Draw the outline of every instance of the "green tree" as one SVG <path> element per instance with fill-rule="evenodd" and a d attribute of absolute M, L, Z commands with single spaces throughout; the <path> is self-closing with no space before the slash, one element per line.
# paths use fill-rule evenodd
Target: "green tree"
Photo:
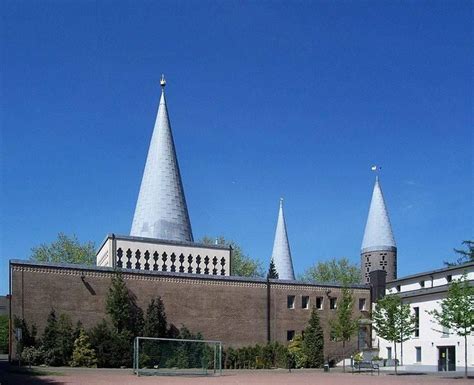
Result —
<path fill-rule="evenodd" d="M 231 275 L 237 276 L 250 277 L 263 277 L 264 275 L 262 267 L 260 261 L 253 259 L 245 254 L 240 246 L 234 241 L 228 240 L 221 236 L 216 238 L 206 236 L 201 239 L 201 243 L 210 245 L 215 244 L 228 246 L 232 247 L 231 268 Z"/>
<path fill-rule="evenodd" d="M 273 259 L 271 259 L 268 272 L 267 274 L 267 278 L 272 279 L 279 279 L 279 275 L 276 269 Z"/>
<path fill-rule="evenodd" d="M 133 337 L 128 331 L 119 332 L 106 321 L 103 320 L 89 331 L 90 342 L 96 353 L 97 359 L 97 365 L 100 367 L 108 367 L 117 368 L 123 366 L 129 367 L 131 364 L 132 355 L 131 348 Z"/>
<path fill-rule="evenodd" d="M 37 328 L 34 324 L 29 327 L 25 320 L 21 319 L 14 315 L 13 323 L 13 327 L 15 330 L 20 329 L 21 331 L 22 337 L 20 341 L 16 341 L 16 352 L 20 357 L 24 348 L 29 347 L 36 347 L 37 343 L 36 337 L 37 335 Z"/>
<path fill-rule="evenodd" d="M 106 309 L 117 332 L 120 333 L 127 330 L 132 336 L 136 336 L 142 334 L 143 322 L 143 312 L 136 304 L 135 299 L 131 294 L 128 289 L 121 273 L 118 271 L 112 276 L 111 283 L 106 300 Z"/>
<path fill-rule="evenodd" d="M 58 233 L 58 239 L 50 244 L 41 244 L 40 246 L 32 248 L 32 253 L 30 257 L 30 260 L 42 262 L 58 262 L 93 265 L 95 264 L 95 247 L 93 242 L 89 242 L 81 244 L 75 234 L 70 237 L 62 233 Z"/>
<path fill-rule="evenodd" d="M 437 323 L 444 327 L 449 329 L 459 336 L 464 337 L 465 357 L 465 368 L 464 377 L 467 378 L 468 368 L 467 364 L 468 348 L 467 337 L 474 332 L 474 288 L 467 279 L 465 274 L 461 279 L 452 281 L 448 290 L 447 297 L 441 301 L 441 311 L 436 309 L 427 313 L 433 316 Z"/>
<path fill-rule="evenodd" d="M 304 332 L 304 338 L 303 342 L 302 347 L 304 353 L 307 358 L 307 366 L 311 368 L 318 368 L 323 366 L 324 362 L 324 337 L 323 330 L 320 324 L 320 320 L 316 309 L 313 307 L 308 325 Z"/>
<path fill-rule="evenodd" d="M 360 269 L 358 265 L 353 264 L 346 258 L 342 258 L 338 259 L 334 258 L 324 262 L 318 262 L 306 270 L 300 278 L 300 280 L 317 283 L 330 283 L 345 284 L 347 285 L 360 283 Z"/>
<path fill-rule="evenodd" d="M 394 344 L 395 362 L 395 372 L 397 375 L 397 353 L 396 344 L 408 340 L 412 335 L 415 329 L 415 316 L 411 314 L 410 306 L 407 304 L 403 304 L 402 299 L 396 295 L 387 295 L 376 303 L 373 313 L 373 326 L 378 336 Z"/>
<path fill-rule="evenodd" d="M 335 340 L 342 343 L 343 368 L 343 372 L 345 372 L 345 360 L 346 356 L 345 354 L 346 342 L 348 342 L 357 331 L 359 327 L 359 319 L 353 317 L 353 312 L 354 298 L 350 289 L 346 287 L 342 287 L 342 296 L 338 304 L 337 309 L 336 318 L 330 321 L 331 329 L 331 333 Z"/>
<path fill-rule="evenodd" d="M 4 315 L 0 315 L 0 354 L 4 354 L 8 352 L 8 347 L 9 343 L 8 338 L 8 333 L 9 329 L 8 324 L 8 316 Z"/>
<path fill-rule="evenodd" d="M 444 264 L 449 267 L 451 266 L 455 266 L 460 265 L 471 262 L 474 262 L 474 241 L 470 240 L 466 240 L 461 243 L 467 248 L 465 250 L 461 249 L 459 249 L 453 248 L 454 252 L 458 255 L 456 262 L 446 262 L 445 260 Z"/>
<path fill-rule="evenodd" d="M 149 337 L 167 337 L 168 331 L 168 327 L 164 304 L 160 296 L 155 299 L 152 299 L 147 309 L 145 318 L 143 335 Z"/>
<path fill-rule="evenodd" d="M 303 338 L 301 334 L 297 334 L 293 339 L 288 345 L 288 351 L 290 356 L 290 360 L 289 369 L 293 367 L 297 368 L 301 368 L 305 367 L 309 364 L 308 357 L 306 353 L 306 349 L 303 348 L 303 344 L 304 342 Z"/>
<path fill-rule="evenodd" d="M 70 318 L 65 314 L 61 314 L 58 319 L 54 309 L 52 309 L 48 317 L 47 324 L 44 331 L 42 339 L 42 348 L 44 351 L 46 364 L 52 366 L 61 366 L 69 364 L 72 354 L 74 343 L 74 330 Z"/>
<path fill-rule="evenodd" d="M 91 346 L 88 335 L 81 329 L 79 333 L 79 337 L 74 341 L 74 346 L 72 356 L 71 366 L 76 367 L 80 366 L 83 367 L 97 367 L 97 361 L 96 354 L 94 350 Z"/>

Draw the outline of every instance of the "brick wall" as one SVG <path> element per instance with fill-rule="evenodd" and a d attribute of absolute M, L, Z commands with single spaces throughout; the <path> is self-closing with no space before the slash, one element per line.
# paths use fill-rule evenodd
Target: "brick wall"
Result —
<path fill-rule="evenodd" d="M 221 340 L 225 346 L 241 346 L 266 343 L 269 324 L 271 340 L 286 343 L 288 329 L 300 333 L 307 325 L 311 311 L 317 297 L 324 297 L 323 309 L 318 310 L 325 333 L 327 353 L 332 355 L 337 346 L 329 340 L 329 320 L 335 316 L 336 311 L 329 309 L 329 297 L 339 298 L 341 291 L 339 287 L 311 285 L 277 280 L 271 282 L 269 291 L 265 279 L 246 279 L 235 277 L 206 277 L 187 274 L 124 270 L 123 274 L 128 288 L 136 298 L 137 303 L 144 311 L 152 298 L 161 296 L 164 302 L 168 321 L 178 327 L 184 325 L 194 333 L 201 332 L 206 339 Z M 90 328 L 106 317 L 105 310 L 105 301 L 113 272 L 111 268 L 91 268 L 76 266 L 14 261 L 10 263 L 12 278 L 12 314 L 26 319 L 29 324 L 35 323 L 41 335 L 48 315 L 52 308 L 58 313 L 68 313 L 74 322 L 81 321 L 85 328 Z M 367 313 L 358 311 L 358 298 L 365 298 L 370 311 L 370 290 L 366 287 L 354 287 L 353 291 L 355 299 L 354 309 L 357 315 L 367 318 Z M 295 308 L 290 310 L 287 305 L 287 295 L 295 295 Z M 302 296 L 309 296 L 309 309 L 302 309 Z M 270 293 L 270 323 L 267 316 L 267 292 Z M 352 347 L 357 346 L 357 338 L 353 338 Z"/>

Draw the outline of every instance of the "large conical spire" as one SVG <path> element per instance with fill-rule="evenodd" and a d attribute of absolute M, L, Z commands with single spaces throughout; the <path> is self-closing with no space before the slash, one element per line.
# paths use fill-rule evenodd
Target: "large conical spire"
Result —
<path fill-rule="evenodd" d="M 279 279 L 294 280 L 295 278 L 291 255 L 284 216 L 283 209 L 283 199 L 280 199 L 280 204 L 277 224 L 273 248 L 272 257 Z"/>
<path fill-rule="evenodd" d="M 134 216 L 130 235 L 135 236 L 155 238 L 160 239 L 193 242 L 193 237 L 186 202 L 169 119 L 164 90 L 166 83 L 163 75 L 161 81 L 162 92 L 142 180 Z"/>
<path fill-rule="evenodd" d="M 380 184 L 378 176 L 376 176 L 369 212 L 362 244 L 361 251 L 363 253 L 376 250 L 379 251 L 385 250 L 392 251 L 396 249 L 396 245 L 392 230 L 391 225 Z"/>

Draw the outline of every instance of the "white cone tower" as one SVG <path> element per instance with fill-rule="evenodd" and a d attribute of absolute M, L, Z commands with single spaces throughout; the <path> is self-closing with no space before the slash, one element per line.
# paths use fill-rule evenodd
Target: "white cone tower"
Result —
<path fill-rule="evenodd" d="M 184 192 L 167 109 L 164 89 L 167 82 L 162 75 L 161 82 L 162 92 L 142 180 L 131 229 L 130 235 L 135 236 L 178 241 L 193 242 L 193 237 Z"/>
<path fill-rule="evenodd" d="M 369 273 L 374 270 L 383 270 L 387 271 L 387 280 L 392 280 L 397 278 L 397 249 L 389 217 L 378 176 L 376 178 L 363 239 L 361 249 L 361 259 L 362 279 L 364 283 L 369 283 Z"/>
<path fill-rule="evenodd" d="M 280 199 L 280 204 L 275 236 L 272 255 L 272 259 L 279 277 L 279 279 L 291 280 L 295 279 L 291 255 L 283 209 L 283 199 Z"/>

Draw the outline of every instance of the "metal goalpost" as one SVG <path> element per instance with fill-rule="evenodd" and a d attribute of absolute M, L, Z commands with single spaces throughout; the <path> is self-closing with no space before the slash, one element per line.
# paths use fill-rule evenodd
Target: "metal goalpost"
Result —
<path fill-rule="evenodd" d="M 222 374 L 222 341 L 187 339 L 162 338 L 146 337 L 135 337 L 134 341 L 133 358 L 133 371 L 137 376 L 144 375 L 218 375 Z"/>

